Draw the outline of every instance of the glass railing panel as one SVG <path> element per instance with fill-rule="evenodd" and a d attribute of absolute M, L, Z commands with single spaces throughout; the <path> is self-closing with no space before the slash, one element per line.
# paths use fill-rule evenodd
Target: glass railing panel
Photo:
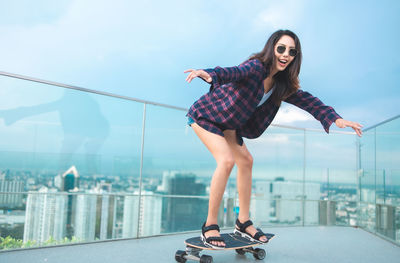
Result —
<path fill-rule="evenodd" d="M 352 201 L 357 200 L 357 184 L 356 169 L 357 165 L 356 158 L 356 136 L 351 134 L 333 133 L 327 134 L 322 131 L 311 131 L 307 130 L 306 135 L 306 146 L 305 150 L 306 154 L 305 173 L 305 188 L 306 199 L 317 200 L 345 200 Z"/>
<path fill-rule="evenodd" d="M 392 183 L 392 179 L 397 180 L 395 179 L 397 178 L 392 178 L 391 174 L 387 174 L 385 170 L 378 169 L 374 172 L 376 172 L 376 203 L 379 204 L 385 204 L 386 202 L 390 203 L 395 202 L 397 201 L 396 196 L 396 188 Z"/>
<path fill-rule="evenodd" d="M 360 187 L 360 197 L 361 201 L 359 215 L 360 226 L 370 231 L 384 236 L 394 241 L 398 242 L 399 225 L 399 218 L 398 206 L 400 198 L 400 146 L 398 142 L 400 135 L 400 120 L 398 117 L 378 125 L 373 128 L 366 131 L 360 141 L 360 177 L 359 181 Z"/>
<path fill-rule="evenodd" d="M 24 232 L 24 227 L 26 218 L 25 216 L 26 198 L 27 198 L 26 194 L 11 194 L 13 193 L 5 194 L 0 192 L 0 250 L 16 249 L 28 246 L 23 244 Z"/>
<path fill-rule="evenodd" d="M 299 218 L 304 218 L 304 225 L 307 226 L 314 226 L 318 225 L 327 226 L 339 225 L 344 226 L 356 226 L 358 217 L 358 202 L 351 201 L 309 200 L 292 200 L 266 199 L 255 197 L 252 198 L 251 205 L 251 216 L 256 225 L 268 226 L 291 225 L 303 225 L 303 222 Z M 282 211 L 280 215 L 279 211 Z M 293 218 L 290 220 L 287 218 Z"/>
<path fill-rule="evenodd" d="M 375 170 L 372 170 L 362 169 L 362 173 L 361 173 L 359 178 L 360 190 L 359 188 L 360 194 L 360 200 L 361 202 L 365 202 L 375 204 L 376 197 L 376 193 L 375 189 L 376 185 L 376 174 Z"/>
<path fill-rule="evenodd" d="M 115 212 L 117 219 L 115 227 L 116 228 L 114 232 L 114 238 L 137 238 L 139 229 L 138 226 L 139 217 L 141 216 L 139 212 L 139 205 L 140 199 L 138 193 L 121 196 L 119 200 L 118 205 L 119 210 Z"/>
<path fill-rule="evenodd" d="M 254 224 L 257 226 L 257 225 L 262 226 L 267 226 L 275 224 L 277 224 L 276 213 L 275 214 L 276 208 L 276 201 L 275 203 L 273 199 L 267 197 L 267 198 L 263 197 L 253 196 L 251 200 L 250 209 L 250 217 Z"/>
<path fill-rule="evenodd" d="M 179 110 L 151 105 L 146 105 L 146 129 L 144 141 L 143 184 L 142 190 L 148 195 L 186 196 L 186 198 L 162 198 L 163 214 L 161 233 L 167 233 L 200 229 L 207 217 L 208 205 L 208 200 L 192 198 L 199 195 L 208 198 L 210 182 L 216 167 L 216 163 L 210 152 L 197 136 L 191 127 L 187 125 L 186 111 Z M 219 215 L 220 227 L 231 225 L 235 216 L 232 212 L 234 204 L 229 208 L 220 211 Z M 227 184 L 224 198 L 235 198 L 236 192 L 236 167 L 232 172 Z M 230 219 L 226 217 L 229 210 Z"/>
<path fill-rule="evenodd" d="M 144 142 L 143 184 L 143 190 L 150 190 L 148 184 L 147 179 L 158 180 L 159 188 L 152 191 L 171 195 L 205 195 L 208 186 L 215 168 L 216 164 L 212 156 L 191 128 L 187 124 L 186 112 L 178 110 L 151 105 L 147 105 L 146 112 L 146 128 Z"/>
<path fill-rule="evenodd" d="M 400 205 L 400 131 L 400 117 L 389 122 L 383 124 L 376 127 L 376 158 L 377 180 L 377 202 L 382 203 L 396 205 Z"/>
<path fill-rule="evenodd" d="M 248 140 L 244 140 L 247 146 L 254 159 L 253 178 L 271 181 L 302 181 L 303 176 L 304 146 L 304 134 L 303 130 L 292 129 L 270 126 L 263 135 L 256 139 Z"/>
<path fill-rule="evenodd" d="M 357 226 L 358 208 L 359 210 L 358 201 L 347 201 L 333 200 L 331 201 L 320 201 L 320 206 L 327 207 L 327 214 L 321 213 L 320 211 L 320 218 L 325 215 L 328 220 L 326 221 L 321 220 L 320 223 L 322 225 L 326 225 L 323 223 L 327 222 L 328 225 L 347 226 Z"/>
<path fill-rule="evenodd" d="M 384 203 L 396 206 L 400 206 L 400 169 L 392 169 L 388 171 L 387 170 L 383 170 L 383 187 L 385 199 L 384 198 Z"/>
<path fill-rule="evenodd" d="M 0 143 L 0 192 L 6 193 L 19 192 L 31 192 L 21 201 L 24 206 L 20 206 L 21 198 L 11 198 L 12 194 L 1 194 L 0 203 L 6 214 L 25 214 L 30 208 L 28 200 L 35 204 L 42 200 L 34 201 L 34 193 L 49 192 L 46 196 L 55 200 L 54 204 L 61 205 L 66 192 L 96 193 L 101 195 L 118 192 L 127 192 L 134 193 L 138 190 L 142 132 L 143 104 L 123 99 L 17 79 L 0 76 L 0 84 L 2 88 L 2 95 L 0 99 L 0 135 L 3 139 Z M 71 237 L 76 233 L 69 215 L 65 221 L 59 221 L 56 225 L 65 228 L 66 237 Z M 70 209 L 71 204 L 79 203 L 77 196 L 71 195 L 68 199 L 66 209 Z M 95 237 L 103 240 L 112 238 L 117 235 L 103 232 L 101 236 Z M 20 225 L 12 225 L 8 232 L 14 233 L 19 231 Z M 37 243 L 44 244 L 46 240 L 41 239 Z M 25 238 L 17 235 L 11 238 Z M 2 230 L 2 238 L 6 234 Z M 56 217 L 48 220 L 58 220 Z M 84 239 L 91 241 L 92 237 Z M 51 237 L 59 239 L 59 236 Z"/>
<path fill-rule="evenodd" d="M 290 200 L 277 198 L 275 199 L 262 198 L 258 197 L 253 197 L 251 201 L 250 216 L 255 226 L 296 226 L 303 225 L 304 212 L 303 209 L 303 204 L 302 200 Z"/>
<path fill-rule="evenodd" d="M 60 188 L 60 178 L 56 179 L 57 175 L 62 176 L 65 172 L 79 174 L 82 183 L 79 187 L 85 189 L 91 189 L 96 187 L 96 177 L 98 182 L 102 179 L 107 183 L 108 177 L 112 181 L 116 178 L 138 177 L 139 168 L 143 104 L 95 94 L 16 79 L 0 77 L 3 95 L 0 99 L 0 135 L 3 139 L 0 145 L 0 171 L 6 171 L 6 178 L 19 178 L 27 183 L 23 185 L 25 190 L 36 190 L 43 186 Z"/>
<path fill-rule="evenodd" d="M 397 241 L 398 241 L 397 237 L 398 231 L 398 225 L 395 224 L 398 223 L 398 218 L 395 217 L 398 216 L 398 211 L 396 211 L 400 208 L 392 205 L 382 204 L 377 204 L 376 207 L 376 212 L 375 231 L 380 234 L 392 240 Z"/>
<path fill-rule="evenodd" d="M 376 186 L 376 208 L 375 231 L 379 234 L 399 243 L 400 216 L 399 215 L 400 193 L 400 146 L 399 142 L 400 136 L 400 119 L 398 118 L 374 127 L 375 137 Z"/>
<path fill-rule="evenodd" d="M 252 221 L 259 225 L 267 226 L 272 225 L 276 226 L 283 225 L 305 225 L 309 226 L 314 225 L 327 225 L 329 221 L 331 225 L 335 225 L 336 217 L 344 216 L 343 213 L 336 215 L 337 211 L 335 209 L 345 209 L 337 205 L 336 201 L 305 200 L 293 200 L 269 199 L 254 197 L 251 201 L 251 215 Z M 355 208 L 352 208 L 355 210 L 349 209 L 352 213 L 356 213 Z M 353 202 L 351 206 L 356 207 L 357 203 Z"/>
<path fill-rule="evenodd" d="M 302 202 L 302 206 L 304 217 L 304 225 L 307 226 L 316 226 L 321 224 L 321 218 L 320 216 L 323 211 L 324 210 L 321 211 L 322 208 L 319 200 L 304 200 L 306 201 Z M 329 213 L 326 214 L 329 216 Z"/>
<path fill-rule="evenodd" d="M 141 195 L 141 218 L 139 228 L 139 237 L 149 236 L 188 231 L 199 231 L 207 216 L 208 202 L 208 197 L 188 196 L 164 196 L 148 192 Z"/>
<path fill-rule="evenodd" d="M 360 169 L 358 174 L 359 178 L 360 201 L 363 202 L 375 203 L 376 172 L 375 151 L 375 129 L 373 129 L 363 133 L 363 137 L 360 139 L 359 146 L 359 161 Z"/>
<path fill-rule="evenodd" d="M 129 195 L 125 196 L 102 194 L 74 193 L 75 194 L 59 193 L 52 191 L 43 189 L 39 192 L 30 192 L 25 194 L 20 194 L 0 193 L 0 199 L 5 200 L 19 199 L 22 195 L 23 205 L 15 209 L 2 209 L 0 216 L 1 240 L 0 245 L 1 249 L 11 249 L 48 246 L 113 239 L 118 238 L 128 238 L 137 237 L 137 221 L 139 214 L 137 208 L 138 196 Z"/>
<path fill-rule="evenodd" d="M 359 149 L 360 160 L 359 161 L 360 167 L 365 170 L 369 170 L 372 171 L 376 169 L 375 156 L 375 139 L 376 135 L 375 132 L 375 128 L 370 130 L 363 132 L 363 136 L 360 138 Z"/>
<path fill-rule="evenodd" d="M 376 220 L 375 222 L 376 217 L 376 213 L 375 209 L 376 207 L 374 203 L 360 202 L 359 207 L 358 219 L 358 223 L 357 225 L 371 232 L 375 232 L 376 226 Z"/>

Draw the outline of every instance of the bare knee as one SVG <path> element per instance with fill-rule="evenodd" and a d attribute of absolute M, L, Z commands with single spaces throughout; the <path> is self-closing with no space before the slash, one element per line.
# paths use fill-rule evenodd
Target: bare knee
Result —
<path fill-rule="evenodd" d="M 229 173 L 231 172 L 234 166 L 235 162 L 233 157 L 229 156 L 223 156 L 217 160 L 217 166 L 225 171 Z"/>
<path fill-rule="evenodd" d="M 243 155 L 239 158 L 238 159 L 236 163 L 239 168 L 251 169 L 253 165 L 253 161 L 254 161 L 252 156 L 249 152 L 248 154 Z"/>

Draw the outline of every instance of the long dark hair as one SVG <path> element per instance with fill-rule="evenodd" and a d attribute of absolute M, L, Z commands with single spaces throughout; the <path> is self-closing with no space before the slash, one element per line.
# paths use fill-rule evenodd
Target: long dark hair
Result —
<path fill-rule="evenodd" d="M 302 58 L 302 54 L 301 47 L 299 39 L 296 34 L 289 30 L 278 30 L 272 34 L 269 38 L 262 51 L 258 53 L 253 54 L 249 59 L 257 59 L 261 61 L 264 65 L 268 72 L 271 72 L 276 57 L 275 56 L 274 48 L 276 44 L 282 36 L 286 35 L 294 39 L 297 54 L 294 59 L 285 70 L 277 73 L 273 76 L 274 82 L 277 88 L 276 88 L 271 96 L 271 100 L 277 105 L 280 105 L 282 101 L 294 93 L 300 88 L 298 76 L 300 71 L 301 64 Z"/>

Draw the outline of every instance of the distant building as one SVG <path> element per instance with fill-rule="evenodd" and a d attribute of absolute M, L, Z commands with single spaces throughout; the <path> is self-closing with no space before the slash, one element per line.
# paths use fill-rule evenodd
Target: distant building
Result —
<path fill-rule="evenodd" d="M 67 171 L 62 174 L 61 179 L 62 177 L 61 191 L 67 192 L 70 191 L 77 191 L 79 188 L 79 174 L 75 166 L 71 166 Z"/>
<path fill-rule="evenodd" d="M 97 217 L 101 223 L 96 225 L 96 236 L 101 240 L 109 239 L 113 238 L 113 227 L 115 220 L 116 214 L 115 196 L 111 195 L 102 195 L 98 196 L 97 203 Z"/>
<path fill-rule="evenodd" d="M 87 241 L 95 241 L 96 220 L 96 216 L 97 196 L 95 195 L 82 194 L 78 194 L 76 198 L 76 203 L 74 229 L 74 235 L 78 240 Z"/>
<path fill-rule="evenodd" d="M 127 194 L 124 198 L 123 222 L 122 235 L 123 238 L 130 238 L 137 237 L 138 223 L 139 196 L 135 195 L 131 196 Z"/>
<path fill-rule="evenodd" d="M 35 240 L 40 243 L 44 242 L 51 238 L 56 240 L 60 240 L 64 238 L 66 233 L 66 226 L 67 216 L 65 212 L 67 208 L 68 200 L 67 195 L 55 194 L 58 192 L 54 189 L 51 190 L 46 187 L 42 187 L 38 192 L 32 193 L 34 192 L 29 193 L 27 198 L 25 222 L 23 242 L 27 242 L 29 240 Z"/>
<path fill-rule="evenodd" d="M 271 206 L 272 201 L 271 198 L 271 191 L 270 193 L 271 181 L 258 181 L 255 183 L 255 187 L 253 195 L 251 199 L 250 213 L 250 217 L 253 221 L 255 225 L 268 225 L 271 220 L 272 207 Z"/>
<path fill-rule="evenodd" d="M 75 166 L 71 166 L 68 170 L 61 175 L 61 191 L 66 192 L 75 192 L 79 191 L 79 174 Z M 75 197 L 71 195 L 68 195 L 68 203 L 66 211 L 67 216 L 66 229 L 66 237 L 71 238 L 73 238 L 72 237 L 74 233 L 73 223 L 74 211 L 74 203 Z"/>
<path fill-rule="evenodd" d="M 84 193 L 78 193 L 76 196 L 74 215 L 72 222 L 73 222 L 74 236 L 83 241 L 94 241 L 96 238 L 102 240 L 114 238 L 113 234 L 114 230 L 113 228 L 116 220 L 116 200 L 115 196 L 111 195 L 104 191 L 99 189 L 95 189 Z"/>
<path fill-rule="evenodd" d="M 96 188 L 102 191 L 104 191 L 110 193 L 112 192 L 112 184 L 110 183 L 108 183 L 103 180 L 98 183 L 97 182 Z"/>
<path fill-rule="evenodd" d="M 63 179 L 62 180 L 62 176 L 63 175 L 59 174 L 58 175 L 54 177 L 54 187 L 60 190 L 61 191 L 63 183 L 62 181 Z"/>
<path fill-rule="evenodd" d="M 362 188 L 360 192 L 361 194 L 361 199 L 363 202 L 370 203 L 375 203 L 376 194 L 375 189 Z"/>
<path fill-rule="evenodd" d="M 208 208 L 208 199 L 204 198 L 197 198 L 163 197 L 162 214 L 162 232 L 175 232 L 199 229 L 206 219 Z M 196 175 L 189 173 L 182 173 L 174 171 L 172 172 L 164 172 L 162 186 L 158 189 L 160 193 L 167 195 L 202 196 L 206 195 L 206 184 L 196 182 Z"/>
<path fill-rule="evenodd" d="M 277 221 L 283 223 L 294 224 L 303 220 L 308 224 L 319 224 L 319 202 L 305 201 L 304 214 L 305 218 L 303 218 L 303 210 L 302 203 L 303 195 L 303 185 L 304 187 L 304 198 L 307 200 L 319 200 L 321 195 L 320 184 L 316 183 L 306 183 L 304 186 L 302 182 L 276 181 L 271 183 L 271 196 L 275 201 L 275 214 Z"/>
<path fill-rule="evenodd" d="M 21 207 L 23 206 L 23 194 L 11 194 L 14 192 L 16 193 L 25 191 L 24 190 L 24 182 L 22 181 L 1 179 L 0 182 L 0 193 L 3 192 L 7 192 L 7 194 L 0 194 L 0 208 L 7 209 L 11 209 Z"/>
<path fill-rule="evenodd" d="M 139 228 L 138 225 L 138 219 L 139 199 L 139 195 L 126 195 L 124 200 L 123 221 L 122 238 L 128 238 L 137 237 L 139 232 L 139 236 L 146 236 L 157 235 L 161 233 L 162 207 L 163 199 L 161 196 L 155 195 L 153 192 L 145 191 L 140 194 L 142 194 L 141 198 Z M 138 194 L 137 192 L 134 194 Z"/>

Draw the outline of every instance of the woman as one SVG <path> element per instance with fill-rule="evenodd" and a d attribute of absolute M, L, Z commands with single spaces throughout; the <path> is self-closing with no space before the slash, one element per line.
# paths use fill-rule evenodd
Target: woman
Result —
<path fill-rule="evenodd" d="M 249 218 L 249 212 L 251 193 L 253 159 L 241 137 L 252 138 L 258 138 L 271 123 L 283 101 L 293 104 L 313 115 L 320 122 L 328 134 L 330 125 L 334 122 L 339 128 L 352 127 L 359 137 L 362 133 L 360 124 L 342 119 L 333 108 L 325 105 L 317 98 L 300 89 L 298 77 L 300 70 L 302 55 L 299 39 L 294 33 L 288 30 L 279 30 L 271 35 L 262 51 L 253 55 L 250 59 L 236 67 L 220 68 L 199 70 L 189 69 L 183 73 L 189 73 L 186 80 L 189 84 L 194 78 L 199 77 L 211 84 L 210 91 L 204 95 L 192 105 L 187 115 L 189 119 L 188 123 L 216 160 L 217 166 L 211 181 L 208 217 L 202 228 L 201 237 L 205 245 L 218 249 L 224 248 L 225 244 L 220 235 L 217 223 L 218 212 L 229 175 L 234 165 L 237 164 L 237 185 L 240 209 L 236 223 L 235 232 L 250 239 L 262 243 L 268 241 L 263 232 L 255 228 Z"/>

